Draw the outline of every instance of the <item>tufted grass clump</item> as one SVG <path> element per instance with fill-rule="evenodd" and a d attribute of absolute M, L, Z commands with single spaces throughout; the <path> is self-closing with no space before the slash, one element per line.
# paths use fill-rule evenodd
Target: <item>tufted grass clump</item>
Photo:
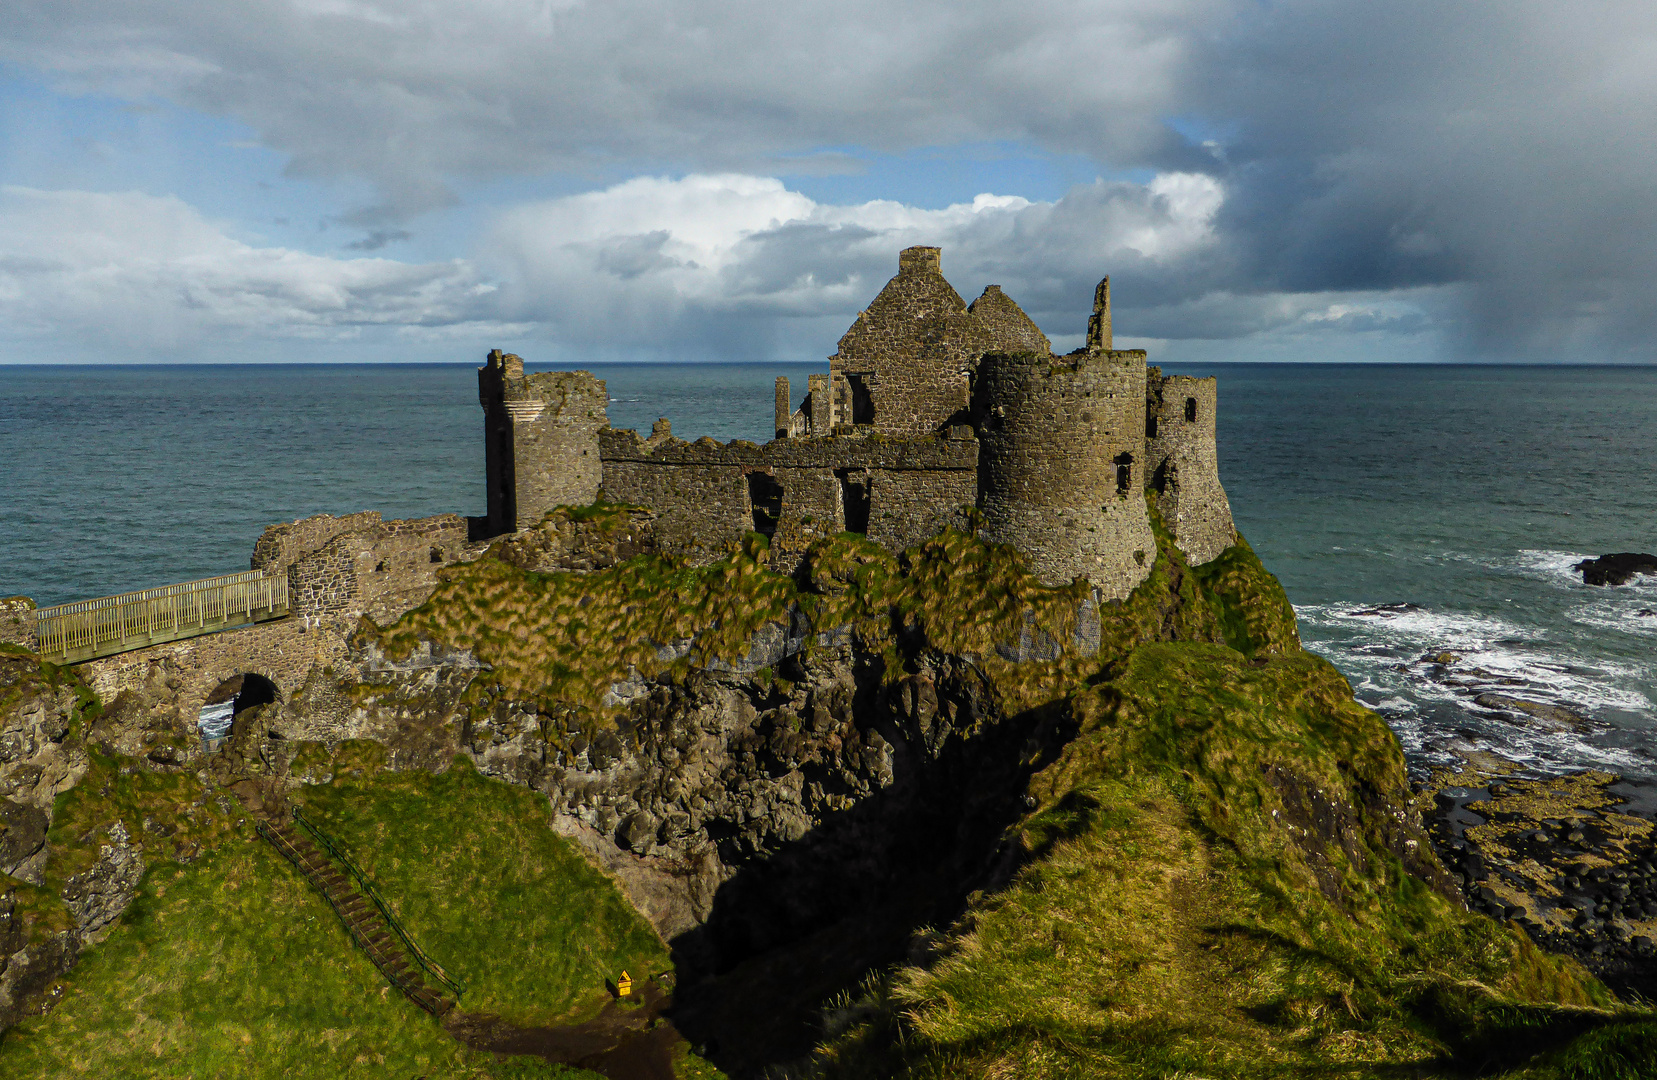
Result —
<path fill-rule="evenodd" d="M 694 638 L 690 662 L 735 661 L 748 654 L 750 637 L 766 623 L 785 620 L 798 593 L 790 579 L 767 571 L 768 548 L 756 533 L 726 559 L 701 568 L 670 556 L 642 555 L 609 569 L 587 573 L 528 572 L 490 557 L 447 568 L 432 598 L 383 633 L 370 629 L 391 656 L 404 656 L 422 639 L 470 650 L 492 668 L 490 683 L 505 697 L 553 708 L 560 701 L 595 708 L 610 685 L 636 672 L 653 676 L 673 663 L 661 655 L 664 646 Z"/>
<path fill-rule="evenodd" d="M 1413 835 L 1386 810 L 1407 800 L 1401 751 L 1383 720 L 1353 702 L 1348 684 L 1328 663 L 1302 651 L 1252 662 L 1230 647 L 1206 643 L 1149 643 L 1138 648 L 1110 681 L 1072 690 L 1065 699 L 1079 733 L 1027 787 L 1035 807 L 1015 832 L 1024 862 L 1005 887 L 974 898 L 962 920 L 935 941 L 930 960 L 893 971 L 860 1002 L 862 1020 L 837 1031 L 819 1053 L 822 1076 L 839 1078 L 980 1076 L 1057 1077 L 1515 1076 L 1645 1076 L 1611 1061 L 1651 1062 L 1648 1011 L 1621 1006 L 1574 962 L 1542 955 L 1522 933 L 1468 912 L 1405 869 Z"/>
<path fill-rule="evenodd" d="M 963 655 L 1003 692 L 1008 712 L 1031 707 L 1119 662 L 1141 640 L 1222 640 L 1219 617 L 1229 601 L 1206 597 L 1201 583 L 1162 527 L 1150 505 L 1159 543 L 1147 578 L 1127 600 L 1096 604 L 1085 580 L 1054 588 L 1040 583 L 1018 551 L 951 528 L 897 555 L 855 533 L 818 540 L 807 550 L 798 580 L 771 570 L 766 538 L 752 533 L 724 558 L 702 567 L 669 555 L 643 554 L 608 569 L 584 573 L 539 573 L 490 557 L 446 568 L 430 600 L 387 629 L 365 626 L 362 639 L 375 640 L 394 658 L 406 656 L 422 639 L 470 651 L 491 670 L 467 689 L 469 704 L 481 711 L 492 697 L 527 702 L 548 715 L 576 709 L 601 715 L 605 690 L 635 674 L 649 678 L 718 661 L 736 664 L 750 653 L 753 635 L 767 625 L 789 626 L 798 615 L 811 633 L 849 628 L 864 651 L 882 658 L 887 680 L 903 676 L 923 650 Z M 1231 573 L 1245 584 L 1268 576 L 1245 546 Z M 1009 661 L 999 647 L 1039 643 L 1052 659 Z M 1083 617 L 1097 622 L 1099 648 L 1086 648 L 1076 635 Z M 1294 618 L 1285 599 L 1263 605 L 1277 621 Z M 678 659 L 664 646 L 687 644 L 690 654 Z"/>

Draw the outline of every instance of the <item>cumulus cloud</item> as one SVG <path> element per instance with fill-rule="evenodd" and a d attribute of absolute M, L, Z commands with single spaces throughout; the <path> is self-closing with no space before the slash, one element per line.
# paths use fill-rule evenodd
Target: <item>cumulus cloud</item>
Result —
<path fill-rule="evenodd" d="M 1611 0 L 1586 6 L 1535 0 L 1482 5 L 1321 0 L 1062 0 L 1036 5 L 974 0 L 808 5 L 749 0 L 713 5 L 676 0 L 77 0 L 12 0 L 0 37 L 0 55 L 66 88 L 169 101 L 244 121 L 301 176 L 372 181 L 380 199 L 349 218 L 386 238 L 411 214 L 452 203 L 472 180 L 555 171 L 580 176 L 774 174 L 783 158 L 839 169 L 862 153 L 991 141 L 1091 157 L 1106 168 L 1205 178 L 1224 192 L 1197 260 L 1148 251 L 1111 269 L 1120 290 L 1157 310 L 1238 311 L 1231 335 L 1247 335 L 1279 297 L 1437 289 L 1454 300 L 1467 346 L 1499 356 L 1649 357 L 1657 316 L 1657 63 L 1649 0 Z M 594 272 L 641 289 L 631 301 L 601 290 L 615 313 L 680 302 L 684 320 L 729 296 L 727 312 L 826 303 L 830 287 L 789 285 L 808 261 L 835 282 L 871 273 L 856 230 L 886 235 L 874 209 L 790 211 L 785 194 L 754 196 L 779 215 L 777 229 L 747 222 L 715 275 L 683 219 L 588 240 Z M 969 256 L 1029 273 L 1026 295 L 1053 304 L 1076 283 L 1061 227 L 1065 214 L 1094 225 L 1132 203 L 1100 184 L 1051 203 L 975 212 L 957 246 L 996 236 L 1062 263 L 1046 273 L 1017 250 Z M 511 250 L 501 257 L 526 271 L 520 306 L 576 256 Z M 705 202 L 719 233 L 737 211 Z M 641 188 L 633 196 L 692 197 L 692 191 Z M 1228 333 L 1218 313 L 1203 332 Z"/>
<path fill-rule="evenodd" d="M 1034 6 L 918 0 L 901 10 L 870 0 L 823 6 L 748 0 L 712 5 L 659 0 L 609 0 L 601 4 L 539 0 L 427 0 L 417 3 L 276 0 L 127 0 L 120 4 L 13 0 L 0 41 L 1 56 L 48 73 L 64 87 L 161 98 L 246 121 L 303 176 L 368 177 L 379 186 L 389 210 L 415 211 L 445 204 L 454 178 L 627 165 L 645 169 L 753 169 L 777 156 L 851 143 L 885 150 L 989 137 L 1087 143 L 1140 156 L 1177 152 L 1182 144 L 1158 119 L 1202 25 L 1225 7 L 1221 0 L 1069 0 Z"/>
<path fill-rule="evenodd" d="M 1165 174 L 1144 185 L 1100 182 L 1079 187 L 1053 203 L 987 194 L 943 209 L 924 209 L 884 200 L 846 206 L 817 203 L 773 178 L 723 174 L 634 179 L 599 191 L 517 207 L 499 217 L 481 259 L 502 282 L 502 317 L 542 323 L 548 336 L 569 344 L 770 356 L 780 347 L 831 346 L 840 331 L 895 271 L 897 250 L 918 243 L 944 247 L 945 271 L 969 299 L 987 283 L 1001 284 L 1039 319 L 1077 321 L 1086 314 L 1094 285 L 1105 269 L 1129 268 L 1137 281 L 1130 304 L 1187 297 L 1202 289 L 1201 264 L 1216 245 L 1211 223 L 1224 198 L 1219 183 L 1204 175 Z M 1061 337 L 1083 328 L 1055 325 Z"/>
<path fill-rule="evenodd" d="M 1166 173 L 1145 184 L 1096 182 L 1049 203 L 984 193 L 970 202 L 932 210 L 881 200 L 852 205 L 818 203 L 774 178 L 735 174 L 693 175 L 681 178 L 640 177 L 597 191 L 514 207 L 496 217 L 473 260 L 411 264 L 383 258 L 340 258 L 248 243 L 174 197 L 0 188 L 0 313 L 12 334 L 102 341 L 161 351 L 217 338 L 342 339 L 375 327 L 449 337 L 508 334 L 579 352 L 754 359 L 820 354 L 895 271 L 896 251 L 915 243 L 944 246 L 946 272 L 969 299 L 987 283 L 1001 284 L 1062 340 L 1080 334 L 1094 284 L 1103 272 L 1128 268 L 1136 284 L 1118 299 L 1125 310 L 1186 303 L 1206 293 L 1204 266 L 1219 265 L 1213 223 L 1225 196 L 1212 177 Z"/>
<path fill-rule="evenodd" d="M 202 342 L 251 335 L 323 338 L 348 336 L 366 327 L 436 328 L 467 324 L 488 313 L 491 290 L 464 261 L 416 265 L 375 258 L 340 259 L 244 243 L 175 197 L 0 187 L 0 317 L 13 337 L 37 335 L 47 339 L 97 340 L 139 351 L 187 348 Z"/>

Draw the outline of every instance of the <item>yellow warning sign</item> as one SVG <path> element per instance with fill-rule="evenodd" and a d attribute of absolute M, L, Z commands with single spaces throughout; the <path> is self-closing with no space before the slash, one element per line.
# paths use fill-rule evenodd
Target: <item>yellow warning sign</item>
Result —
<path fill-rule="evenodd" d="M 632 981 L 628 973 L 624 970 L 617 980 L 616 985 L 618 997 L 625 997 L 630 996 L 631 991 Z"/>

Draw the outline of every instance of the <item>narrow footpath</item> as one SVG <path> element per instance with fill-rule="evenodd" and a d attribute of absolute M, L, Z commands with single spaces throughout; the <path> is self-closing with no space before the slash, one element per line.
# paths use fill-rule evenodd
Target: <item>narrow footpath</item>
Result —
<path fill-rule="evenodd" d="M 671 1022 L 660 1015 L 672 1003 L 668 995 L 653 982 L 638 983 L 637 1005 L 626 1005 L 618 1000 L 609 1001 L 597 1017 L 579 1024 L 547 1027 L 520 1027 L 493 1015 L 450 1012 L 441 1022 L 451 1036 L 473 1049 L 505 1054 L 538 1056 L 552 1063 L 572 1065 L 596 1072 L 612 1080 L 674 1080 L 673 1049 L 682 1037 Z"/>

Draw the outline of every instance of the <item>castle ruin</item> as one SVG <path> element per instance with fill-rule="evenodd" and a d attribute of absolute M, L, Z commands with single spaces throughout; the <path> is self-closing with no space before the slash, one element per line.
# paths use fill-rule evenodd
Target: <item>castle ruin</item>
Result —
<path fill-rule="evenodd" d="M 556 505 L 587 505 L 600 498 L 650 509 L 657 548 L 701 560 L 715 558 L 752 530 L 769 537 L 772 565 L 789 573 L 816 539 L 851 531 L 897 551 L 954 526 L 1018 548 L 1043 582 L 1056 585 L 1086 577 L 1104 598 L 1124 598 L 1149 574 L 1156 545 L 1143 496 L 1147 487 L 1178 547 L 1197 566 L 1232 546 L 1235 536 L 1228 501 L 1219 480 L 1215 436 L 1216 380 L 1162 375 L 1141 350 L 1113 349 L 1108 278 L 1097 288 L 1085 346 L 1061 357 L 1018 305 L 993 284 L 968 306 L 941 274 L 939 248 L 914 246 L 899 254 L 899 271 L 844 334 L 825 374 L 812 376 L 797 408 L 786 377 L 776 381 L 774 439 L 766 443 L 677 440 L 664 418 L 649 436 L 608 426 L 606 384 L 585 371 L 526 374 L 520 356 L 493 351 L 478 376 L 486 419 L 488 503 L 485 531 L 491 536 L 531 527 Z"/>

